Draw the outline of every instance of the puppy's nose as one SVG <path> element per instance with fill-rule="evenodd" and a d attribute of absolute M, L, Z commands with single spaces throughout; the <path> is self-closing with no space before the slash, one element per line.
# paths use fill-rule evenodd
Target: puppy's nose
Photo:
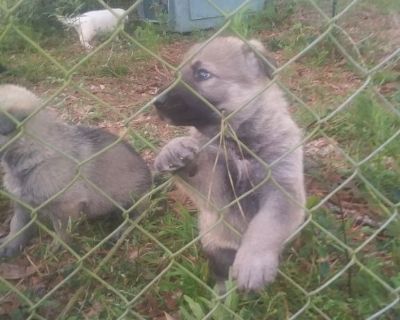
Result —
<path fill-rule="evenodd" d="M 162 107 L 165 103 L 167 98 L 167 95 L 166 94 L 162 94 L 159 96 L 158 97 L 154 103 L 154 106 L 155 104 L 156 108 L 158 108 Z"/>

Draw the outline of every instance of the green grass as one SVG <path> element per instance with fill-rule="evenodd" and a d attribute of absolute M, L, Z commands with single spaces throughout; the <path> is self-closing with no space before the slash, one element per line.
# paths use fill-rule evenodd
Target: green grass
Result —
<path fill-rule="evenodd" d="M 85 58 L 87 54 L 78 44 L 78 36 L 74 30 L 61 30 L 50 36 L 24 25 L 15 25 L 41 49 L 37 49 L 16 32 L 12 27 L 2 37 L 0 43 L 0 63 L 5 69 L 0 75 L 0 81 L 5 82 L 11 82 L 23 79 L 24 84 L 44 82 L 61 82 L 64 77 L 62 70 L 40 51 L 43 50 L 68 70 Z M 139 61 L 146 61 L 151 59 L 151 55 L 134 44 L 126 37 L 121 34 L 117 37 L 111 43 L 98 53 L 89 59 L 84 61 L 75 74 L 82 77 L 89 76 L 122 78 L 136 71 L 135 63 Z M 157 53 L 161 45 L 170 40 L 165 31 L 160 26 L 148 23 L 141 23 L 127 26 L 133 32 L 132 36 L 142 45 L 151 51 Z M 105 34 L 95 39 L 96 43 L 99 44 L 109 39 L 110 34 Z M 0 28 L 0 36 L 6 28 Z"/>
<path fill-rule="evenodd" d="M 276 29 L 276 27 L 281 25 L 286 22 L 289 17 L 294 13 L 296 5 L 295 1 L 290 0 L 288 1 L 283 1 L 273 0 L 271 1 L 267 1 L 265 7 L 261 11 L 254 13 L 251 12 L 245 7 L 236 14 L 232 19 L 231 28 L 245 37 L 249 38 L 257 34 L 257 32 L 264 30 Z"/>
<path fill-rule="evenodd" d="M 356 161 L 361 161 L 380 148 L 382 149 L 371 158 L 360 166 L 361 171 L 365 176 L 368 181 L 386 197 L 394 203 L 400 202 L 400 195 L 398 186 L 400 185 L 400 160 L 398 156 L 400 153 L 400 145 L 398 142 L 398 137 L 381 148 L 400 128 L 400 118 L 398 113 L 393 112 L 380 103 L 378 99 L 368 92 L 358 95 L 348 109 L 340 113 L 332 121 L 333 126 L 328 126 L 325 132 L 331 137 L 335 138 L 349 155 Z"/>
<path fill-rule="evenodd" d="M 211 319 L 287 319 L 307 303 L 307 295 L 297 288 L 293 281 L 307 292 L 317 290 L 344 268 L 349 261 L 349 257 L 342 245 L 317 227 L 308 225 L 295 242 L 284 254 L 281 269 L 292 281 L 280 276 L 262 292 L 247 294 L 234 291 L 221 301 L 212 292 L 213 282 L 210 278 L 207 263 L 198 243 L 189 246 L 179 255 L 172 260 L 162 246 L 174 253 L 189 244 L 197 234 L 196 214 L 179 205 L 172 208 L 165 201 L 168 196 L 162 192 L 154 201 L 157 205 L 139 224 L 152 236 L 150 237 L 136 228 L 123 240 L 112 258 L 95 273 L 129 300 L 137 298 L 131 309 L 149 320 L 162 315 L 164 311 L 170 314 L 180 313 L 182 319 L 201 319 L 221 303 L 211 315 Z M 357 257 L 367 269 L 360 268 L 355 265 L 319 293 L 310 296 L 311 306 L 300 319 L 321 319 L 315 307 L 334 319 L 363 319 L 390 303 L 392 298 L 384 287 L 365 270 L 370 270 L 392 286 L 398 286 L 400 280 L 395 262 L 389 262 L 385 257 L 399 249 L 399 241 L 396 235 L 400 227 L 400 221 L 391 226 L 391 232 L 373 243 L 371 247 L 358 253 Z M 77 304 L 69 311 L 67 319 L 78 319 L 82 314 L 93 313 L 93 319 L 114 319 L 125 312 L 126 306 L 122 299 L 82 269 L 42 304 L 38 313 L 55 317 L 79 288 L 83 288 Z M 31 259 L 43 270 L 54 270 L 45 277 L 48 290 L 68 277 L 79 266 L 65 250 L 55 252 L 30 248 Z M 329 210 L 313 210 L 314 220 L 346 245 L 354 249 L 361 245 L 365 234 L 372 234 L 373 229 L 366 227 L 354 229 L 351 220 L 341 224 Z M 79 232 L 75 238 L 81 254 L 88 252 L 115 227 L 115 222 L 106 223 L 100 221 L 94 224 L 85 223 L 78 227 Z M 82 265 L 89 270 L 95 270 L 114 244 L 108 241 L 88 257 Z M 40 298 L 27 286 L 21 291 L 35 302 Z M 163 273 L 161 277 L 143 294 L 137 297 L 147 284 Z M 14 312 L 22 317 L 29 315 L 28 308 L 20 308 Z M 380 319 L 393 319 L 396 309 Z M 320 199 L 314 198 L 308 205 L 314 206 Z M 8 288 L 1 286 L 0 292 L 7 292 Z M 45 243 L 35 244 L 45 249 Z M 400 260 L 399 251 L 395 259 Z"/>
<path fill-rule="evenodd" d="M 297 245 L 286 253 L 281 270 L 307 291 L 311 292 L 321 286 L 339 272 L 349 261 L 346 257 L 345 250 L 317 228 L 308 226 L 297 241 Z M 311 297 L 312 304 L 334 319 L 362 319 L 384 306 L 390 301 L 390 296 L 383 286 L 358 267 L 352 267 L 340 277 L 319 294 Z M 231 310 L 245 319 L 285 319 L 291 316 L 305 304 L 307 300 L 306 295 L 296 288 L 293 284 L 282 277 L 278 277 L 277 281 L 268 287 L 266 291 L 258 295 L 252 294 L 245 295 L 234 292 L 223 303 L 228 305 Z M 216 303 L 216 299 L 202 297 L 191 295 L 184 299 L 183 314 L 185 319 L 200 319 L 211 310 Z M 334 219 L 329 219 L 333 214 L 319 211 L 314 213 L 315 220 L 343 241 L 343 226 Z M 379 257 L 372 257 L 367 260 L 361 260 L 369 269 L 379 274 L 387 267 Z M 221 306 L 211 318 L 216 319 L 235 319 L 230 313 Z M 311 307 L 300 319 L 320 319 Z M 357 237 L 351 230 L 351 226 L 349 222 L 345 227 L 346 236 Z M 346 242 L 351 248 L 357 244 L 357 239 Z M 393 275 L 397 278 L 395 265 L 391 265 Z M 397 280 L 393 278 L 387 280 L 394 286 Z"/>

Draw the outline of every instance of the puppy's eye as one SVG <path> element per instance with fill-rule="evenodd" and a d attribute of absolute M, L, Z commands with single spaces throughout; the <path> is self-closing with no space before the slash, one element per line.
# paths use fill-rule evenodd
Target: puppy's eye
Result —
<path fill-rule="evenodd" d="M 212 74 L 205 69 L 198 69 L 197 71 L 196 69 L 194 76 L 197 81 L 204 81 L 210 79 L 212 76 Z"/>

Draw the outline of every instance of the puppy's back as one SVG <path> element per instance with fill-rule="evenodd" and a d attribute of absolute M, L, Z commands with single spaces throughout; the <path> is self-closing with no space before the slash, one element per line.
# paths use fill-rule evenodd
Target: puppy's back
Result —
<path fill-rule="evenodd" d="M 123 141 L 114 144 L 118 137 L 102 129 L 80 126 L 70 125 L 58 120 L 56 113 L 45 108 L 27 121 L 23 126 L 24 134 L 7 147 L 2 154 L 3 164 L 6 173 L 5 185 L 8 190 L 17 190 L 17 196 L 25 192 L 29 192 L 29 202 L 35 205 L 39 205 L 71 183 L 79 172 L 83 179 L 79 179 L 58 199 L 72 203 L 77 201 L 77 193 L 82 201 L 89 201 L 92 206 L 89 211 L 95 215 L 101 215 L 112 209 L 112 203 L 103 196 L 89 184 L 92 183 L 114 200 L 123 206 L 130 206 L 134 199 L 140 198 L 150 187 L 152 181 L 149 168 L 139 154 L 127 143 Z M 13 117 L 20 121 L 33 112 L 41 105 L 41 100 L 27 89 L 13 85 L 2 85 L 0 89 L 0 110 L 4 110 Z M 0 134 L 4 136 L 5 142 L 9 134 L 17 131 L 16 123 L 6 114 L 0 112 Z M 25 176 L 23 185 L 16 189 L 12 182 L 16 173 L 25 168 L 30 168 L 30 174 Z"/>
<path fill-rule="evenodd" d="M 118 190 L 126 188 L 140 194 L 144 193 L 151 186 L 151 176 L 150 171 L 144 160 L 140 156 L 127 142 L 123 141 L 116 142 L 118 137 L 101 129 L 80 126 L 76 128 L 78 137 L 85 142 L 85 144 L 91 147 L 91 156 L 97 154 L 92 160 L 88 162 L 87 171 L 93 181 L 98 184 L 104 186 L 114 194 L 118 194 Z"/>
<path fill-rule="evenodd" d="M 102 29 L 107 27 L 111 27 L 115 24 L 116 24 L 120 16 L 122 16 L 125 12 L 125 10 L 117 8 L 110 10 L 107 9 L 91 11 L 84 13 L 81 15 L 77 17 L 81 23 L 84 22 L 91 22 L 97 28 L 98 28 Z"/>

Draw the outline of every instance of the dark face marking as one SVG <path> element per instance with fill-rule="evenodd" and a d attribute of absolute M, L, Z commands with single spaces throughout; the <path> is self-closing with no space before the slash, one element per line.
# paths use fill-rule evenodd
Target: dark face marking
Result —
<path fill-rule="evenodd" d="M 199 128 L 206 126 L 219 124 L 220 120 L 220 115 L 213 110 L 201 99 L 197 95 L 193 93 L 183 85 L 178 85 L 167 93 L 166 93 L 156 100 L 155 105 L 157 111 L 162 118 L 166 118 L 170 120 L 172 124 L 179 126 L 192 126 Z M 208 101 L 214 106 L 218 105 L 218 101 Z"/>

